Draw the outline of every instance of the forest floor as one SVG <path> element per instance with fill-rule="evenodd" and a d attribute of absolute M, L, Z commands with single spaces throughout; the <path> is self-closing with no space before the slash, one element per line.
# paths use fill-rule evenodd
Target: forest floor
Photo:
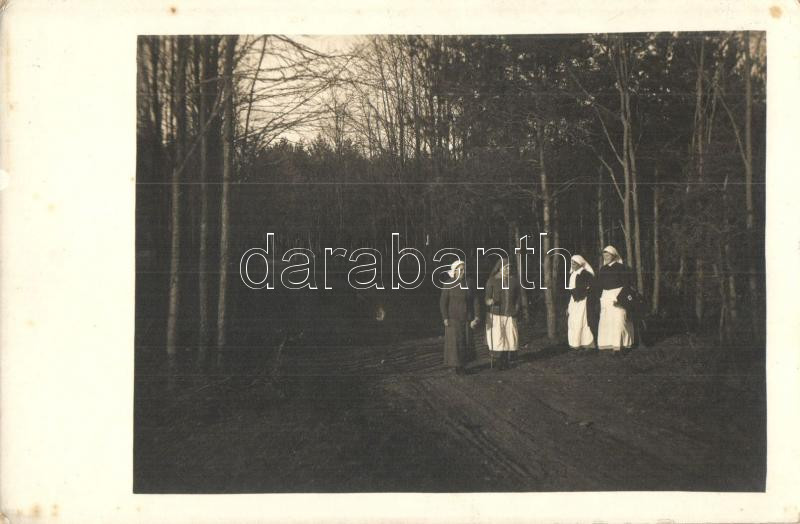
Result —
<path fill-rule="evenodd" d="M 442 339 L 437 337 L 373 347 L 287 347 L 278 383 L 270 383 L 256 374 L 200 385 L 187 385 L 168 400 L 156 392 L 139 396 L 135 438 L 135 491 L 139 493 L 346 492 L 602 491 L 606 490 L 763 491 L 766 469 L 766 399 L 763 350 L 705 345 L 685 336 L 675 336 L 621 356 L 573 351 L 534 337 L 517 355 L 511 370 L 491 370 L 484 344 L 468 375 L 456 375 L 442 365 Z"/>

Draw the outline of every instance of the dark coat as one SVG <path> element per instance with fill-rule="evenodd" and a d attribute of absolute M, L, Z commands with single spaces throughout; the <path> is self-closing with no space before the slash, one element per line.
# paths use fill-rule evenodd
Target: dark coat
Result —
<path fill-rule="evenodd" d="M 616 261 L 611 264 L 602 267 L 599 272 L 597 280 L 597 299 L 599 308 L 599 298 L 603 290 L 622 288 L 617 300 L 617 305 L 626 309 L 627 314 L 635 327 L 633 335 L 637 345 L 643 329 L 641 322 L 645 312 L 645 305 L 643 299 L 636 289 L 634 274 L 630 268 Z"/>
<path fill-rule="evenodd" d="M 588 271 L 584 270 L 576 276 L 576 283 L 574 288 L 570 290 L 570 294 L 575 301 L 577 302 L 586 299 L 594 283 L 594 276 Z"/>
<path fill-rule="evenodd" d="M 478 296 L 471 282 L 466 280 L 467 289 L 463 289 L 460 285 L 445 289 L 443 289 L 440 298 L 440 312 L 443 320 L 470 321 L 477 317 L 480 310 L 480 304 Z"/>
<path fill-rule="evenodd" d="M 597 276 L 597 285 L 600 293 L 604 290 L 620 288 L 632 285 L 633 281 L 633 273 L 628 267 L 619 262 L 613 262 L 612 264 L 606 265 L 601 267 Z"/>
<path fill-rule="evenodd" d="M 477 318 L 480 311 L 479 297 L 470 281 L 466 279 L 467 289 L 462 289 L 460 285 L 447 289 L 443 289 L 440 298 L 440 312 L 443 320 L 447 320 L 449 325 L 445 327 L 444 350 L 444 365 L 452 367 L 461 367 L 476 358 L 472 330 L 469 325 L 471 321 Z"/>
<path fill-rule="evenodd" d="M 572 297 L 575 301 L 586 300 L 587 323 L 596 341 L 599 322 L 600 310 L 599 297 L 602 292 L 599 288 L 597 278 L 589 272 L 585 270 L 577 275 L 575 287 L 570 292 Z"/>

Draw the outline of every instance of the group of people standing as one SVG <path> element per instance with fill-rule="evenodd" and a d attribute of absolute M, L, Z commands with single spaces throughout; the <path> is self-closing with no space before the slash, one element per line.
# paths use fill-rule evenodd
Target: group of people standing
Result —
<path fill-rule="evenodd" d="M 487 345 L 492 355 L 492 363 L 497 356 L 498 364 L 495 369 L 504 369 L 510 366 L 511 357 L 519 348 L 518 318 L 523 307 L 524 293 L 518 278 L 513 277 L 509 262 L 505 259 L 497 261 L 486 283 L 483 301 L 466 277 L 464 262 L 459 260 L 453 263 L 448 273 L 452 282 L 459 284 L 442 290 L 440 301 L 440 310 L 445 328 L 444 364 L 455 369 L 458 374 L 465 373 L 465 365 L 475 358 L 473 332 L 480 323 L 480 313 L 484 305 L 486 309 L 484 328 Z M 570 348 L 606 350 L 618 355 L 621 350 L 632 347 L 634 339 L 633 323 L 627 310 L 618 300 L 632 291 L 632 274 L 615 248 L 608 245 L 603 251 L 603 265 L 597 273 L 581 255 L 572 256 L 569 283 L 570 298 L 567 310 L 567 337 Z"/>
<path fill-rule="evenodd" d="M 621 295 L 629 295 L 632 291 L 632 273 L 625 265 L 617 250 L 612 246 L 607 246 L 602 253 L 603 265 L 597 274 L 586 260 L 580 255 L 573 256 L 571 262 L 570 282 L 569 286 L 571 295 L 567 311 L 568 319 L 568 343 L 572 349 L 589 349 L 610 350 L 616 352 L 632 347 L 634 339 L 633 321 L 627 310 L 619 301 Z"/>

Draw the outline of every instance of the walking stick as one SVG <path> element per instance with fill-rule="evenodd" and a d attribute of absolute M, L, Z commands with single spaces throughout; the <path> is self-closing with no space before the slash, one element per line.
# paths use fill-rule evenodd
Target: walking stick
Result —
<path fill-rule="evenodd" d="M 491 312 L 487 312 L 487 317 L 486 321 L 489 327 L 490 334 L 487 346 L 488 346 L 490 354 L 490 369 L 493 369 L 494 353 L 492 346 L 493 346 L 493 336 L 492 332 L 493 326 L 493 321 Z"/>

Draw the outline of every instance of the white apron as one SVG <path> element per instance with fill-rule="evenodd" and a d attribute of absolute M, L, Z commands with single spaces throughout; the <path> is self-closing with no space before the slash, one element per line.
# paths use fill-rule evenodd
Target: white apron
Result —
<path fill-rule="evenodd" d="M 592 348 L 594 344 L 594 337 L 589 327 L 587 319 L 587 299 L 576 301 L 571 296 L 568 308 L 568 342 L 571 348 L 577 349 L 580 348 Z"/>
<path fill-rule="evenodd" d="M 485 326 L 487 345 L 490 351 L 516 351 L 518 348 L 518 333 L 517 322 L 514 317 L 494 314 L 489 313 L 487 316 L 486 327 Z"/>
<path fill-rule="evenodd" d="M 601 310 L 598 331 L 598 349 L 603 350 L 610 349 L 618 351 L 622 348 L 631 348 L 633 341 L 633 323 L 627 318 L 627 314 L 624 308 L 613 305 L 622 287 L 608 290 L 603 290 L 600 300 Z"/>

